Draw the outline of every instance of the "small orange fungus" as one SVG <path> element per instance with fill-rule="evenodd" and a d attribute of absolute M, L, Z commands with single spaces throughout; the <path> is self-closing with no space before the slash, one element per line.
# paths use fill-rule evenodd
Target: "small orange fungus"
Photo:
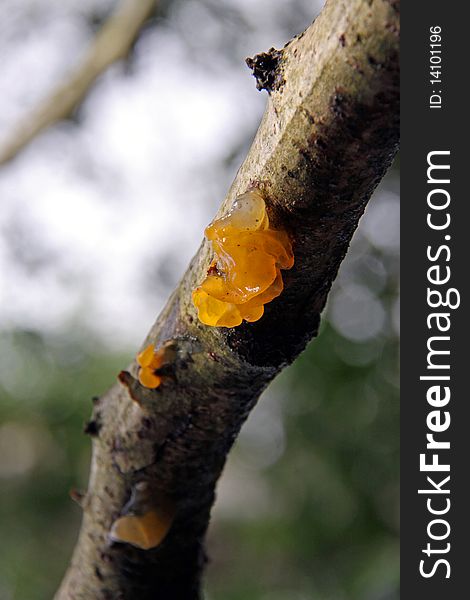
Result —
<path fill-rule="evenodd" d="M 141 549 L 146 550 L 156 547 L 160 544 L 167 534 L 173 521 L 173 515 L 169 512 L 153 509 L 140 516 L 136 515 L 126 515 L 119 518 L 113 523 L 110 533 L 110 538 L 114 541 L 131 544 L 131 545 Z"/>
<path fill-rule="evenodd" d="M 205 280 L 193 292 L 193 302 L 198 311 L 199 320 L 206 325 L 222 327 L 234 327 L 240 325 L 243 320 L 250 322 L 258 321 L 264 313 L 264 305 L 280 295 L 283 289 L 281 269 L 290 269 L 294 263 L 292 248 L 288 235 L 283 231 L 271 229 L 263 196 L 257 189 L 238 196 L 227 215 L 212 222 L 205 230 L 206 237 L 212 244 L 215 256 Z"/>
<path fill-rule="evenodd" d="M 165 348 L 161 348 L 155 351 L 155 344 L 149 344 L 144 350 L 137 355 L 137 362 L 140 367 L 138 375 L 139 382 L 145 387 L 152 389 L 158 388 L 161 383 L 161 377 L 155 372 L 163 366 L 165 357 Z"/>

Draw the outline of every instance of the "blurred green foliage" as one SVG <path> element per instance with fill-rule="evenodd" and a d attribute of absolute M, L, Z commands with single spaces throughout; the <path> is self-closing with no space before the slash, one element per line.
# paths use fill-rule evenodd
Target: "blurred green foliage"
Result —
<path fill-rule="evenodd" d="M 256 462 L 256 444 L 250 448 L 241 437 L 223 477 L 230 479 L 233 464 L 249 475 L 249 484 L 238 492 L 243 510 L 219 514 L 216 509 L 209 536 L 210 565 L 207 577 L 208 598 L 230 600 L 356 600 L 381 600 L 398 598 L 398 415 L 397 342 L 392 335 L 355 345 L 347 341 L 326 323 L 318 340 L 311 344 L 298 361 L 277 379 L 264 402 L 266 411 L 278 406 L 285 442 L 267 466 Z M 104 391 L 131 356 L 107 354 L 98 344 L 76 340 L 77 336 L 42 337 L 32 332 L 16 332 L 0 337 L 2 364 L 0 371 L 0 512 L 2 543 L 0 547 L 0 600 L 41 600 L 52 597 L 68 561 L 79 528 L 80 510 L 68 497 L 71 487 L 85 487 L 91 444 L 81 430 L 91 410 L 91 397 Z M 267 490 L 268 500 L 261 508 L 251 501 L 249 487 Z M 263 436 L 263 422 L 254 437 Z"/>

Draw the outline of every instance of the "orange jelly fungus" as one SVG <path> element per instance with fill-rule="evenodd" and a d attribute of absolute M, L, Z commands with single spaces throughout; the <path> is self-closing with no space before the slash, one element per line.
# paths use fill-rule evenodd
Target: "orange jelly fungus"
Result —
<path fill-rule="evenodd" d="M 130 544 L 140 549 L 147 550 L 155 547 L 159 545 L 165 537 L 171 526 L 173 519 L 172 515 L 156 510 L 150 510 L 141 516 L 133 515 L 128 515 L 118 518 L 113 524 L 110 533 L 110 538 L 114 541 Z"/>
<path fill-rule="evenodd" d="M 193 302 L 198 311 L 199 320 L 206 325 L 222 327 L 234 327 L 240 325 L 243 320 L 250 322 L 258 321 L 264 313 L 264 305 L 280 295 L 283 289 L 281 269 L 290 269 L 294 263 L 292 248 L 288 235 L 282 231 L 270 229 L 264 198 L 259 191 L 253 190 L 238 197 L 227 215 L 212 222 L 205 230 L 206 237 L 212 244 L 215 256 L 205 280 L 193 292 Z"/>
<path fill-rule="evenodd" d="M 149 344 L 142 352 L 137 355 L 137 362 L 140 367 L 138 375 L 139 382 L 145 387 L 152 389 L 158 388 L 161 383 L 161 377 L 155 372 L 161 368 L 164 362 L 164 356 L 165 352 L 163 347 L 156 351 L 154 344 Z"/>

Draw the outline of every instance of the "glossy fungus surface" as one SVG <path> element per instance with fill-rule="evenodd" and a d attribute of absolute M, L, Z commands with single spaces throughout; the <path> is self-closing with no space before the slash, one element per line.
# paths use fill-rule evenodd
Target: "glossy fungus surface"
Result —
<path fill-rule="evenodd" d="M 110 538 L 114 541 L 122 543 L 127 543 L 144 550 L 148 550 L 159 545 L 165 537 L 171 527 L 173 516 L 164 511 L 153 509 L 142 515 L 128 515 L 120 517 L 114 522 L 110 532 Z"/>
<path fill-rule="evenodd" d="M 164 356 L 165 354 L 163 349 L 155 350 L 154 344 L 149 344 L 142 352 L 137 355 L 137 362 L 139 366 L 138 378 L 140 383 L 147 388 L 154 389 L 158 387 L 161 383 L 161 378 L 156 371 L 161 368 L 164 362 Z"/>
<path fill-rule="evenodd" d="M 206 325 L 221 327 L 234 327 L 240 325 L 242 321 L 255 322 L 264 315 L 264 305 L 280 295 L 283 289 L 282 269 L 290 269 L 294 263 L 291 241 L 285 232 L 271 228 L 263 195 L 257 190 L 252 190 L 238 197 L 227 215 L 213 221 L 205 230 L 206 238 L 211 242 L 215 257 L 205 279 L 193 292 L 193 302 L 198 311 L 199 320 Z"/>

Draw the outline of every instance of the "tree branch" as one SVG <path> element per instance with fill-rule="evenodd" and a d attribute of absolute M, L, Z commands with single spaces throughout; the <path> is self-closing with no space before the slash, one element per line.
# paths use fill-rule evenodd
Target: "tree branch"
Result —
<path fill-rule="evenodd" d="M 327 295 L 368 199 L 394 157 L 398 142 L 399 110 L 398 2 L 391 0 L 329 0 L 315 23 L 280 51 L 273 50 L 250 61 L 259 85 L 270 89 L 267 108 L 255 140 L 221 208 L 220 214 L 253 183 L 263 190 L 273 224 L 282 224 L 294 240 L 295 268 L 284 273 L 285 291 L 269 305 L 260 321 L 231 329 L 205 327 L 199 322 L 191 301 L 191 290 L 203 279 L 212 258 L 208 243 L 203 243 L 176 290 L 143 344 L 171 341 L 177 351 L 172 374 L 158 390 L 146 390 L 136 382 L 137 366 L 134 362 L 116 385 L 95 404 L 93 416 L 98 434 L 93 438 L 93 458 L 81 532 L 71 564 L 56 599 L 135 599 L 194 600 L 200 598 L 200 577 L 205 558 L 203 545 L 216 485 L 228 453 L 246 417 L 269 382 L 286 365 L 292 362 L 316 333 Z M 141 550 L 126 544 L 111 543 L 109 533 L 113 523 L 135 499 L 142 489 L 147 503 L 157 503 L 162 494 L 172 502 L 177 512 L 169 534 L 155 550 Z"/>
<path fill-rule="evenodd" d="M 155 7 L 155 0 L 123 0 L 117 10 L 104 25 L 94 40 L 80 64 L 63 83 L 58 86 L 32 113 L 24 118 L 14 129 L 11 134 L 0 147 L 0 165 L 10 161 L 42 131 L 57 122 L 68 117 L 83 100 L 95 80 L 112 64 L 127 55 L 143 25 L 150 16 Z"/>

